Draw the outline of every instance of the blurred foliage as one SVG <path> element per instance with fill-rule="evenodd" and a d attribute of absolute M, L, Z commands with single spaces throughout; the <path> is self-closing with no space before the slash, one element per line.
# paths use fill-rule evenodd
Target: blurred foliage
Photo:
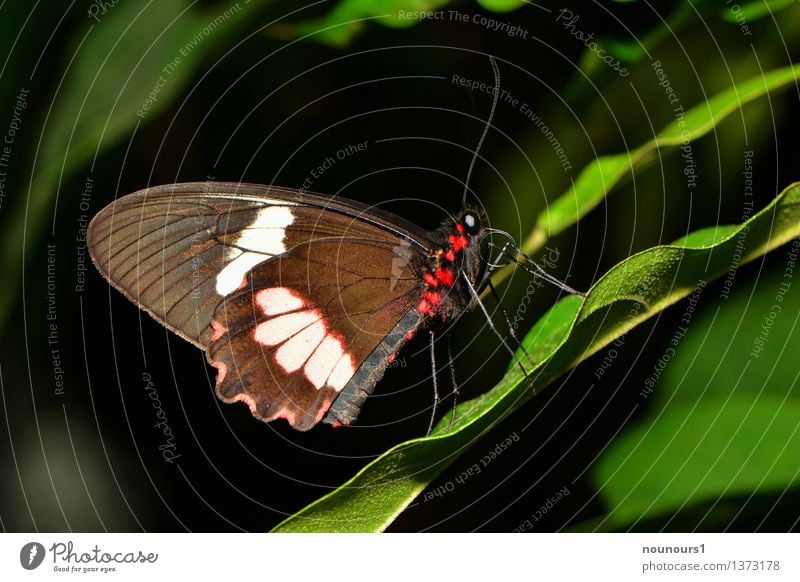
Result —
<path fill-rule="evenodd" d="M 86 26 L 79 26 L 68 44 L 72 55 L 51 98 L 33 162 L 32 179 L 26 189 L 26 205 L 17 205 L 2 234 L 2 260 L 9 268 L 6 276 L 0 280 L 0 327 L 17 298 L 13 291 L 19 284 L 19 263 L 25 259 L 25 241 L 36 238 L 51 218 L 53 235 L 60 185 L 70 176 L 88 166 L 93 167 L 99 154 L 132 135 L 143 121 L 156 117 L 184 94 L 186 87 L 208 56 L 239 33 L 247 21 L 245 12 L 255 10 L 256 1 L 244 9 L 235 8 L 213 14 L 190 9 L 190 0 L 161 0 L 146 7 L 136 3 L 123 3 L 102 16 L 102 26 L 93 18 L 87 18 Z"/>
<path fill-rule="evenodd" d="M 649 142 L 629 152 L 598 158 L 582 170 L 569 190 L 553 201 L 537 219 L 536 228 L 522 247 L 528 254 L 539 250 L 547 239 L 574 224 L 583 216 L 597 206 L 614 187 L 637 166 L 654 160 L 654 150 L 670 147 L 684 147 L 711 131 L 728 116 L 750 102 L 776 90 L 792 86 L 800 76 L 800 66 L 792 66 L 760 75 L 712 97 L 700 105 L 686 111 L 680 110 L 680 117 L 662 130 Z M 669 85 L 669 80 L 665 75 L 661 82 Z"/>
<path fill-rule="evenodd" d="M 756 288 L 742 288 L 731 294 L 722 308 L 704 311 L 689 325 L 679 326 L 643 390 L 652 395 L 649 414 L 638 426 L 616 439 L 595 469 L 594 479 L 610 513 L 593 525 L 600 529 L 632 528 L 640 520 L 671 515 L 685 507 L 703 503 L 722 503 L 723 496 L 765 493 L 782 494 L 800 481 L 796 460 L 800 458 L 798 368 L 792 349 L 800 343 L 800 290 L 792 284 L 794 269 L 787 261 L 797 261 L 800 243 L 786 249 L 787 271 L 765 276 Z M 699 307 L 696 302 L 687 308 L 688 320 Z"/>
<path fill-rule="evenodd" d="M 322 18 L 299 23 L 275 26 L 270 33 L 280 37 L 299 37 L 336 46 L 345 46 L 372 21 L 388 27 L 399 28 L 411 27 L 427 19 L 443 19 L 445 14 L 433 14 L 445 8 L 458 9 L 462 4 L 452 0 L 342 0 Z M 524 0 L 478 0 L 478 4 L 489 10 L 500 12 L 511 11 L 525 5 Z M 462 13 L 464 17 L 468 17 L 468 13 Z"/>
<path fill-rule="evenodd" d="M 719 11 L 722 18 L 730 22 L 738 22 L 743 20 L 749 22 L 755 21 L 762 18 L 774 15 L 778 12 L 795 4 L 794 0 L 747 0 L 736 5 L 736 8 L 728 7 Z M 719 5 L 709 2 L 707 3 L 716 7 Z"/>
<path fill-rule="evenodd" d="M 4 275 L 0 280 L 0 325 L 4 344 L 0 365 L 9 459 L 3 459 L 0 495 L 11 508 L 0 512 L 6 529 L 221 529 L 276 523 L 327 488 L 336 489 L 278 529 L 383 530 L 458 455 L 532 396 L 514 370 L 491 391 L 506 362 L 476 378 L 480 396 L 460 404 L 455 426 L 442 422 L 431 437 L 396 445 L 343 485 L 322 453 L 298 463 L 295 450 L 282 454 L 292 471 L 307 470 L 305 490 L 293 478 L 280 480 L 279 443 L 295 440 L 310 449 L 334 439 L 296 434 L 265 439 L 266 429 L 244 417 L 230 444 L 219 426 L 207 438 L 219 446 L 216 463 L 230 462 L 233 485 L 214 470 L 191 482 L 190 470 L 211 465 L 201 444 L 207 423 L 186 412 L 184 434 L 195 436 L 201 454 L 182 479 L 138 448 L 142 437 L 130 403 L 117 351 L 106 357 L 99 296 L 68 294 L 74 280 L 75 222 L 79 193 L 87 176 L 97 180 L 91 210 L 152 180 L 195 179 L 210 171 L 267 180 L 277 175 L 298 187 L 314 156 L 324 159 L 326 141 L 302 160 L 298 173 L 280 172 L 307 138 L 330 131 L 330 110 L 313 111 L 310 105 L 347 87 L 364 89 L 334 103 L 336 120 L 368 110 L 424 103 L 436 116 L 392 119 L 402 136 L 473 143 L 482 126 L 487 94 L 470 92 L 471 117 L 445 76 L 454 73 L 491 82 L 485 53 L 500 61 L 504 87 L 526 104 L 548 131 L 514 106 L 501 103 L 472 184 L 493 221 L 536 250 L 548 244 L 563 251 L 558 267 L 576 288 L 593 287 L 587 299 L 565 298 L 550 308 L 543 291 L 524 320 L 529 350 L 537 363 L 537 386 L 542 389 L 568 370 L 577 371 L 569 390 L 585 389 L 575 365 L 649 317 L 680 312 L 696 280 L 722 274 L 742 218 L 741 175 L 743 151 L 758 151 L 757 222 L 748 235 L 749 260 L 797 234 L 797 185 L 771 203 L 770 199 L 796 176 L 797 71 L 800 43 L 800 6 L 788 0 L 677 3 L 658 10 L 636 1 L 591 7 L 576 4 L 574 29 L 566 29 L 557 8 L 513 0 L 343 0 L 302 5 L 281 1 L 177 0 L 35 4 L 12 0 L 0 4 L 0 45 L 7 57 L 0 68 L 0 139 L 12 120 L 18 125 L 0 200 L 0 231 Z M 797 490 L 796 364 L 787 352 L 796 340 L 797 289 L 786 295 L 783 315 L 770 330 L 768 347 L 759 358 L 748 358 L 782 276 L 760 272 L 741 277 L 729 299 L 703 305 L 644 407 L 634 394 L 635 422 L 601 450 L 617 430 L 612 417 L 592 443 L 584 443 L 592 468 L 588 497 L 603 500 L 581 529 L 628 529 L 698 508 L 730 518 L 732 499 Z M 29 268 L 51 242 L 59 245 L 59 312 L 63 348 L 70 356 L 68 399 L 53 399 L 43 267 Z M 659 61 L 684 109 L 700 186 L 688 192 L 675 113 L 651 65 Z M 420 88 L 368 87 L 365 81 L 413 74 L 440 83 Z M 276 464 L 233 452 L 248 430 L 258 451 L 266 440 Z M 164 351 L 170 378 L 188 374 L 178 349 L 160 344 L 149 353 Z M 427 164 L 455 175 L 467 163 L 445 148 Z M 352 451 L 335 451 L 359 466 L 374 454 L 352 430 Z M 171 411 L 184 410 L 200 397 L 175 389 Z M 493 31 L 489 23 L 520 25 L 526 41 Z M 620 77 L 599 57 L 600 50 L 623 63 L 630 75 Z M 409 13 L 456 10 L 462 20 L 423 18 Z M 259 159 L 260 146 L 286 123 L 288 132 Z M 646 342 L 644 349 L 663 351 L 674 328 Z M 251 491 L 254 467 L 264 468 L 270 486 Z M 501 291 L 505 299 L 516 296 L 528 279 L 516 277 Z M 475 342 L 475 361 L 486 362 L 493 339 Z M 137 321 L 118 316 L 125 323 L 109 337 L 135 335 Z M 414 186 L 414 194 L 439 202 L 434 186 Z M 402 60 L 386 47 L 424 47 Z M 213 409 L 213 420 L 236 418 L 237 412 Z M 565 481 L 586 469 L 558 466 Z M 569 156 L 565 170 L 548 132 Z M 568 449 L 581 437 L 557 432 L 564 445 Z M 196 511 L 196 494 L 209 500 L 206 514 Z M 192 351 L 185 361 L 203 370 L 203 359 Z M 137 336 L 123 348 L 138 359 Z M 642 306 L 635 321 L 625 317 L 633 304 Z M 575 32 L 594 34 L 591 49 Z M 204 143 L 194 158 L 187 153 L 196 140 Z M 401 439 L 390 433 L 381 452 Z M 248 142 L 239 133 L 259 126 Z M 640 382 L 652 371 L 639 363 Z M 198 481 L 218 493 L 196 491 Z M 415 163 L 390 160 L 408 171 Z M 239 138 L 242 149 L 225 149 Z M 510 516 L 507 530 L 522 519 Z"/>

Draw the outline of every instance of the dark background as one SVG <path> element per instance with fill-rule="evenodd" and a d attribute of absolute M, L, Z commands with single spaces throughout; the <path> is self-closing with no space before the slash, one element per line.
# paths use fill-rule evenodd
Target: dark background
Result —
<path fill-rule="evenodd" d="M 258 29 L 291 5 L 266 2 L 240 37 L 212 51 L 178 97 L 59 182 L 59 201 L 38 209 L 54 227 L 31 232 L 24 242 L 24 268 L 2 330 L 1 368 L 3 420 L 0 525 L 5 531 L 205 531 L 266 530 L 349 478 L 374 456 L 401 441 L 425 434 L 433 398 L 426 341 L 413 341 L 380 384 L 354 427 L 296 432 L 280 421 L 268 425 L 254 421 L 245 406 L 221 404 L 213 393 L 214 375 L 202 352 L 170 334 L 117 293 L 90 267 L 84 292 L 75 292 L 79 198 L 88 176 L 93 180 L 90 215 L 121 195 L 155 184 L 210 179 L 301 186 L 313 167 L 346 145 L 368 141 L 368 150 L 339 161 L 312 186 L 315 191 L 381 205 L 429 229 L 460 207 L 463 180 L 491 104 L 489 94 L 469 91 L 450 82 L 454 74 L 492 84 L 488 54 L 499 60 L 503 87 L 541 114 L 566 149 L 573 168 L 565 173 L 542 135 L 514 108 L 500 104 L 470 183 L 493 223 L 524 241 L 537 215 L 595 156 L 634 148 L 671 120 L 671 113 L 648 65 L 654 59 L 671 65 L 673 83 L 688 107 L 739 80 L 798 59 L 797 7 L 754 21 L 752 38 L 702 4 L 669 32 L 663 22 L 680 9 L 676 2 L 653 8 L 643 3 L 579 5 L 580 25 L 622 56 L 651 34 L 662 34 L 648 58 L 632 58 L 626 79 L 593 67 L 581 44 L 544 10 L 530 5 L 504 14 L 492 13 L 469 1 L 443 7 L 513 22 L 530 32 L 524 41 L 473 25 L 433 20 L 400 30 L 369 22 L 342 47 Z M 443 497 L 418 501 L 393 524 L 391 531 L 512 531 L 565 486 L 571 494 L 534 524 L 533 531 L 587 529 L 608 510 L 591 479 L 591 466 L 616 434 L 648 413 L 637 394 L 685 309 L 681 303 L 630 333 L 616 363 L 599 383 L 594 377 L 602 352 L 547 389 L 465 453 L 428 490 L 447 483 L 512 434 L 520 439 L 483 471 Z M 687 196 L 679 153 L 669 153 L 614 192 L 600 208 L 548 244 L 559 251 L 556 275 L 585 290 L 607 269 L 634 252 L 676 239 L 695 228 L 740 221 L 741 207 L 729 199 L 741 189 L 741 150 L 755 149 L 756 209 L 797 176 L 797 93 L 789 92 L 746 109 L 695 146 L 702 188 Z M 25 2 L 0 9 L 5 37 L 31 17 L 18 48 L 3 40 L 11 64 L 5 75 L 30 73 L 31 101 L 15 151 L 16 170 L 9 178 L 1 219 L 4 229 L 21 217 L 39 139 L 76 39 L 87 29 L 86 6 L 30 12 Z M 666 515 L 634 524 L 633 529 L 784 530 L 796 528 L 797 489 L 779 494 L 733 495 Z M 451 330 L 462 400 L 489 390 L 501 377 L 509 360 L 476 310 Z M 48 341 L 47 244 L 56 244 L 55 298 L 65 393 L 56 395 Z M 173 464 L 163 461 L 153 405 L 146 390 L 145 372 L 152 380 L 181 456 Z M 782 257 L 769 257 L 740 271 L 735 285 L 749 290 L 771 269 L 782 269 Z M 530 279 L 517 273 L 501 290 L 503 305 L 513 314 Z M 527 329 L 558 297 L 557 289 L 538 289 L 522 329 Z M 0 130 L 10 116 L 17 84 L 4 82 Z M 224 4 L 206 1 L 191 8 L 213 17 Z M 325 16 L 335 4 L 327 2 L 294 20 Z M 22 256 L 22 246 L 4 252 Z"/>

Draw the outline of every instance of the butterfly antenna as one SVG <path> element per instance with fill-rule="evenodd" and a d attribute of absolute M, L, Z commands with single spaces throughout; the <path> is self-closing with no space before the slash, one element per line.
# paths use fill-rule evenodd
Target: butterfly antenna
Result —
<path fill-rule="evenodd" d="M 493 56 L 488 56 L 493 70 L 495 81 L 495 85 L 493 93 L 493 100 L 488 119 L 473 155 L 468 170 L 465 183 L 462 202 L 462 206 L 466 206 L 469 184 L 472 172 L 480 150 L 485 139 L 492 122 L 499 96 L 500 88 L 500 75 L 498 66 Z"/>

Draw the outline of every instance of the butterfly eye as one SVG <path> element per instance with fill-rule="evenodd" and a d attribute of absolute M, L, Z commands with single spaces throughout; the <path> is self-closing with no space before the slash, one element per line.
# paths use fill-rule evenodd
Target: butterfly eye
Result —
<path fill-rule="evenodd" d="M 467 234 L 472 235 L 476 235 L 480 231 L 481 227 L 480 222 L 478 218 L 475 214 L 469 213 L 463 214 L 463 216 L 461 221 L 464 227 Z"/>

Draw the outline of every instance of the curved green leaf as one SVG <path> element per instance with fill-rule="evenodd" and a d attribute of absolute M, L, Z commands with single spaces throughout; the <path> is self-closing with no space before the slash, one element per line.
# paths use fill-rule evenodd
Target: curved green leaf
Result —
<path fill-rule="evenodd" d="M 593 477 L 610 512 L 591 526 L 603 529 L 629 528 L 640 520 L 673 516 L 690 504 L 710 504 L 725 496 L 783 490 L 800 483 L 800 391 L 797 383 L 800 365 L 791 355 L 800 340 L 800 288 L 790 285 L 793 273 L 790 261 L 797 261 L 800 239 L 783 252 L 788 269 L 759 279 L 756 290 L 740 287 L 728 296 L 726 284 L 719 300 L 725 309 L 706 309 L 694 320 L 679 345 L 664 353 L 668 362 L 658 376 L 652 376 L 651 409 L 652 418 L 616 438 L 595 467 Z"/>
<path fill-rule="evenodd" d="M 346 46 L 364 27 L 367 22 L 372 20 L 393 28 L 406 28 L 414 26 L 422 20 L 419 14 L 434 11 L 448 4 L 451 0 L 382 0 L 378 2 L 371 0 L 344 0 L 339 3 L 323 17 L 295 24 L 290 24 L 273 27 L 268 33 L 284 38 L 295 38 L 308 36 L 309 40 L 341 47 Z"/>
<path fill-rule="evenodd" d="M 800 183 L 785 190 L 768 206 L 742 225 L 729 228 L 724 238 L 710 236 L 714 244 L 658 246 L 638 253 L 614 267 L 595 284 L 585 298 L 569 297 L 556 304 L 525 337 L 524 344 L 536 363 L 527 382 L 515 366 L 490 392 L 457 407 L 456 424 L 448 427 L 446 419 L 436 427 L 432 435 L 397 445 L 373 461 L 345 484 L 278 525 L 274 531 L 285 532 L 337 531 L 342 532 L 382 531 L 408 506 L 430 481 L 482 435 L 534 395 L 529 383 L 539 390 L 626 331 L 691 293 L 700 280 L 708 281 L 728 271 L 734 254 L 741 254 L 740 264 L 748 261 L 800 235 Z M 743 228 L 748 230 L 746 250 L 737 249 L 737 235 Z"/>
<path fill-rule="evenodd" d="M 508 12 L 514 10 L 527 4 L 526 0 L 478 0 L 479 4 L 488 10 L 496 12 Z"/>
<path fill-rule="evenodd" d="M 758 279 L 758 287 L 754 290 L 743 285 L 733 293 L 722 295 L 719 300 L 725 309 L 706 309 L 696 318 L 664 370 L 653 400 L 658 409 L 680 403 L 691 403 L 705 396 L 737 394 L 747 396 L 769 394 L 781 397 L 791 397 L 800 401 L 800 390 L 791 391 L 797 383 L 800 362 L 793 357 L 795 347 L 800 345 L 800 285 L 792 285 L 800 249 L 800 239 L 779 253 L 785 261 L 786 269 Z M 735 273 L 728 273 L 722 294 L 736 283 Z"/>
<path fill-rule="evenodd" d="M 362 30 L 367 22 L 374 21 L 391 28 L 409 28 L 427 19 L 454 21 L 456 11 L 441 11 L 453 0 L 342 0 L 324 17 L 296 24 L 276 26 L 268 32 L 283 37 L 295 38 L 305 36 L 314 41 L 341 47 L 350 43 L 354 36 Z M 521 0 L 477 0 L 484 8 L 497 12 L 508 12 L 526 4 Z M 459 16 L 468 17 L 472 15 L 467 12 L 458 12 Z"/>
<path fill-rule="evenodd" d="M 800 76 L 800 66 L 793 65 L 766 73 L 737 84 L 689 110 L 667 126 L 652 140 L 629 152 L 605 156 L 595 159 L 583 169 L 570 188 L 552 203 L 538 217 L 535 229 L 523 246 L 525 252 L 532 253 L 551 236 L 560 232 L 572 225 L 598 205 L 618 183 L 635 169 L 651 159 L 656 151 L 662 148 L 683 146 L 706 134 L 728 116 L 748 103 L 772 92 L 795 83 Z"/>
<path fill-rule="evenodd" d="M 616 441 L 598 465 L 594 478 L 610 511 L 594 528 L 599 529 L 617 529 L 631 526 L 640 520 L 678 511 L 689 505 L 716 499 L 722 496 L 785 491 L 787 487 L 800 485 L 800 402 L 769 395 L 754 398 L 738 395 L 730 398 L 710 397 L 694 405 L 683 404 L 671 407 L 650 424 L 638 426 Z"/>
<path fill-rule="evenodd" d="M 784 9 L 796 4 L 795 0 L 748 0 L 735 7 L 732 3 L 720 9 L 720 13 L 723 19 L 733 23 L 741 24 L 746 24 L 767 16 L 771 16 Z"/>

